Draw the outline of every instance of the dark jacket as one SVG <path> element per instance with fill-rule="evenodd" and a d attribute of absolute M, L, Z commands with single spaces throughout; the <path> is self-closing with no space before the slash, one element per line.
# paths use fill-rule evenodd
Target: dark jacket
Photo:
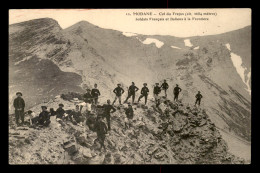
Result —
<path fill-rule="evenodd" d="M 128 119 L 133 119 L 134 113 L 133 115 L 134 111 L 133 113 L 133 108 L 131 107 L 129 108 L 127 108 L 125 113 Z"/>
<path fill-rule="evenodd" d="M 56 118 L 62 118 L 65 112 L 66 111 L 62 108 L 58 108 L 56 111 Z"/>
<path fill-rule="evenodd" d="M 92 96 L 97 98 L 97 97 L 101 95 L 99 90 L 95 88 L 93 90 L 92 88 L 91 94 Z"/>
<path fill-rule="evenodd" d="M 88 103 L 92 103 L 92 95 L 89 93 L 85 93 L 83 96 L 85 102 Z"/>
<path fill-rule="evenodd" d="M 201 99 L 203 96 L 202 95 L 198 93 L 198 95 L 197 93 L 195 97 L 198 99 Z"/>
<path fill-rule="evenodd" d="M 48 111 L 42 111 L 39 115 L 39 121 L 38 119 L 39 124 L 43 124 L 45 120 L 46 121 L 50 119 L 50 115 Z"/>
<path fill-rule="evenodd" d="M 105 135 L 107 132 L 107 127 L 105 123 L 101 121 L 102 122 L 98 122 L 98 120 L 95 124 L 94 128 L 97 133 L 98 136 Z"/>
<path fill-rule="evenodd" d="M 132 94 L 136 94 L 134 93 L 139 90 L 139 88 L 133 85 L 131 85 L 130 87 L 129 85 L 128 93 Z"/>
<path fill-rule="evenodd" d="M 119 87 L 116 87 L 113 91 L 116 95 L 117 96 L 121 96 L 124 92 L 123 88 Z"/>
<path fill-rule="evenodd" d="M 164 88 L 162 89 L 167 90 L 169 87 L 168 83 L 164 82 L 163 84 L 162 82 L 161 88 Z"/>
<path fill-rule="evenodd" d="M 147 87 L 143 87 L 141 90 L 141 94 L 144 95 L 148 95 L 149 89 Z"/>
<path fill-rule="evenodd" d="M 25 104 L 24 99 L 20 97 L 18 97 L 14 99 L 13 105 L 15 108 L 15 110 L 20 109 L 24 110 Z"/>
<path fill-rule="evenodd" d="M 117 111 L 116 110 L 112 105 L 105 104 L 103 105 L 104 111 L 103 116 L 105 117 L 110 116 L 110 113 L 113 113 Z M 111 111 L 112 109 L 112 112 Z"/>
<path fill-rule="evenodd" d="M 155 86 L 154 89 L 153 93 L 155 94 L 159 94 L 161 92 L 161 88 L 159 86 Z"/>
<path fill-rule="evenodd" d="M 176 86 L 174 89 L 174 94 L 177 94 L 182 91 L 182 89 Z"/>

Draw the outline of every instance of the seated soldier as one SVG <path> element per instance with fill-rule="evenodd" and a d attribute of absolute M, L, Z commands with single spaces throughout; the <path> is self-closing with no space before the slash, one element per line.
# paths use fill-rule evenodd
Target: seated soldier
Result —
<path fill-rule="evenodd" d="M 29 119 L 29 123 L 31 127 L 33 124 L 37 124 L 39 117 L 40 116 L 36 116 L 35 112 L 34 112 L 30 110 L 28 112 Z"/>
<path fill-rule="evenodd" d="M 56 114 L 56 113 L 53 108 L 50 108 L 50 116 L 55 116 Z"/>
<path fill-rule="evenodd" d="M 72 110 L 69 112 L 68 113 L 69 120 L 74 124 L 75 124 L 75 125 L 84 121 L 84 117 L 82 115 L 80 111 L 79 105 L 76 105 L 76 108 Z"/>
<path fill-rule="evenodd" d="M 65 110 L 63 109 L 64 105 L 63 104 L 59 104 L 59 107 L 56 111 L 56 119 L 59 118 L 59 119 L 63 119 L 64 117 Z"/>
<path fill-rule="evenodd" d="M 86 125 L 88 126 L 90 130 L 95 131 L 94 128 L 95 122 L 96 124 L 96 117 L 92 116 L 89 116 L 86 121 Z"/>
<path fill-rule="evenodd" d="M 38 123 L 39 125 L 48 126 L 49 125 L 51 121 L 50 120 L 50 115 L 48 111 L 47 112 L 47 107 L 45 106 L 41 106 L 42 110 L 42 111 L 39 115 Z"/>

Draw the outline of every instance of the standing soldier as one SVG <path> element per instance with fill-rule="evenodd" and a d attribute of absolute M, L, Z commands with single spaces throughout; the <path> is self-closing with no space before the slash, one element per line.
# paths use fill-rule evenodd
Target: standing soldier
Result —
<path fill-rule="evenodd" d="M 156 86 L 155 86 L 153 91 L 155 100 L 155 103 L 158 104 L 158 100 L 159 98 L 158 94 L 160 94 L 161 90 L 160 86 L 159 88 L 159 83 L 156 83 Z"/>
<path fill-rule="evenodd" d="M 131 86 L 129 86 L 128 92 L 128 96 L 124 102 L 125 104 L 128 100 L 132 95 L 132 105 L 134 103 L 135 97 L 135 91 L 136 93 L 139 89 L 140 88 L 136 87 L 134 82 L 133 81 Z"/>
<path fill-rule="evenodd" d="M 14 99 L 13 105 L 15 109 L 15 114 L 16 124 L 19 125 L 19 117 L 21 120 L 23 125 L 24 121 L 24 111 L 25 103 L 23 97 L 22 99 L 22 94 L 21 92 L 17 92 L 16 95 L 18 97 Z"/>
<path fill-rule="evenodd" d="M 112 130 L 111 129 L 110 122 L 111 117 L 110 113 L 114 113 L 116 110 L 111 104 L 111 101 L 109 100 L 107 100 L 107 104 L 104 104 L 103 106 L 104 110 L 104 114 L 103 115 L 106 119 L 108 127 L 108 131 Z M 112 112 L 111 111 L 112 109 Z"/>
<path fill-rule="evenodd" d="M 92 91 L 89 89 L 87 89 L 87 94 L 86 92 L 83 96 L 86 108 L 87 113 L 89 114 L 91 111 L 92 96 L 90 92 Z M 81 112 L 82 108 L 82 106 L 80 110 Z"/>
<path fill-rule="evenodd" d="M 162 82 L 161 88 L 163 88 L 161 89 L 165 91 L 165 97 L 167 97 L 167 90 L 169 87 L 168 83 L 167 83 L 165 79 L 163 84 Z"/>
<path fill-rule="evenodd" d="M 149 94 L 149 89 L 147 87 L 147 83 L 142 84 L 145 86 L 141 89 L 141 95 L 138 99 L 138 103 L 142 97 L 145 97 L 145 106 L 147 102 L 148 92 Z"/>
<path fill-rule="evenodd" d="M 200 93 L 200 92 L 199 90 L 195 97 L 196 98 L 195 105 L 196 106 L 197 102 L 200 107 L 201 98 L 203 97 Z"/>
<path fill-rule="evenodd" d="M 132 104 L 128 104 L 128 107 L 125 112 L 126 116 L 125 121 L 125 129 L 130 128 L 131 125 L 132 127 L 132 121 L 134 114 L 133 109 L 131 105 Z"/>
<path fill-rule="evenodd" d="M 100 96 L 100 92 L 97 88 L 97 84 L 94 84 L 94 89 L 92 89 L 91 94 L 94 100 L 94 104 L 97 105 L 98 101 L 98 97 Z"/>
<path fill-rule="evenodd" d="M 97 139 L 99 142 L 101 146 L 100 149 L 101 152 L 102 146 L 106 152 L 105 144 L 104 146 L 104 142 L 106 135 L 104 134 L 107 134 L 107 128 L 106 124 L 102 121 L 102 116 L 98 116 L 97 118 L 97 122 L 95 124 L 94 128 L 97 134 Z"/>
<path fill-rule="evenodd" d="M 179 88 L 178 84 L 176 84 L 176 88 L 175 86 L 173 93 L 174 91 L 174 101 L 177 101 L 178 100 L 178 96 L 179 94 L 182 90 L 183 89 Z"/>
<path fill-rule="evenodd" d="M 117 86 L 113 91 L 116 95 L 115 99 L 112 104 L 113 106 L 116 101 L 118 97 L 119 100 L 120 105 L 122 105 L 121 102 L 121 97 L 124 92 L 123 88 L 121 88 L 121 84 L 117 84 Z"/>

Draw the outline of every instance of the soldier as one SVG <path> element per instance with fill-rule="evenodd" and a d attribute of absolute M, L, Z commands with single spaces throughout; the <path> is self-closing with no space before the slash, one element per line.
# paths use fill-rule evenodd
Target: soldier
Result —
<path fill-rule="evenodd" d="M 144 86 L 141 90 L 141 94 L 139 98 L 138 99 L 138 103 L 142 97 L 145 97 L 145 106 L 147 102 L 148 92 L 149 94 L 149 89 L 147 87 L 147 83 L 144 83 L 143 86 Z"/>
<path fill-rule="evenodd" d="M 131 125 L 132 127 L 132 122 L 134 114 L 133 109 L 131 105 L 132 104 L 128 104 L 128 107 L 125 112 L 126 116 L 125 121 L 125 129 L 130 128 Z"/>
<path fill-rule="evenodd" d="M 88 114 L 92 111 L 91 110 L 92 96 L 90 92 L 92 91 L 89 89 L 87 89 L 87 94 L 86 92 L 83 96 L 85 104 L 83 105 L 86 106 L 86 110 Z M 81 112 L 82 108 L 82 106 L 80 110 Z"/>
<path fill-rule="evenodd" d="M 165 91 L 165 97 L 167 97 L 167 90 L 169 87 L 168 83 L 167 83 L 165 79 L 163 84 L 162 82 L 161 88 L 163 88 L 161 89 Z"/>
<path fill-rule="evenodd" d="M 63 119 L 65 112 L 64 108 L 63 110 L 64 105 L 63 104 L 59 104 L 59 107 L 56 111 L 56 119 L 59 118 L 59 119 Z"/>
<path fill-rule="evenodd" d="M 118 97 L 119 100 L 120 105 L 122 105 L 121 102 L 121 97 L 124 92 L 123 88 L 121 88 L 121 84 L 117 84 L 118 88 L 117 86 L 113 91 L 116 95 L 115 99 L 112 104 L 113 106 L 116 101 Z"/>
<path fill-rule="evenodd" d="M 45 106 L 41 106 L 42 110 L 43 111 L 39 114 L 39 118 L 38 121 L 39 125 L 48 126 L 49 125 L 51 121 L 50 120 L 50 115 L 48 111 L 47 112 L 47 107 Z"/>
<path fill-rule="evenodd" d="M 158 97 L 159 93 L 160 95 L 161 89 L 159 86 L 159 83 L 154 84 L 157 86 L 155 86 L 153 91 L 156 105 L 158 104 L 159 95 Z"/>
<path fill-rule="evenodd" d="M 195 105 L 196 106 L 197 102 L 200 107 L 201 98 L 203 97 L 200 93 L 200 92 L 199 90 L 195 97 L 196 98 Z"/>
<path fill-rule="evenodd" d="M 174 93 L 174 101 L 177 101 L 178 100 L 178 96 L 179 94 L 182 90 L 183 89 L 179 88 L 178 84 L 176 84 L 176 88 L 175 86 L 173 93 Z"/>
<path fill-rule="evenodd" d="M 98 101 L 98 97 L 101 95 L 99 90 L 97 88 L 97 84 L 94 84 L 94 89 L 91 90 L 91 94 L 93 98 L 94 104 L 97 105 Z"/>
<path fill-rule="evenodd" d="M 38 120 L 38 116 L 36 116 L 35 112 L 34 112 L 30 110 L 28 110 L 29 121 L 29 125 L 32 126 L 34 123 L 35 125 Z"/>
<path fill-rule="evenodd" d="M 128 92 L 128 96 L 124 102 L 125 104 L 128 100 L 132 95 L 132 105 L 134 103 L 135 97 L 135 91 L 136 93 L 139 89 L 140 88 L 136 87 L 134 82 L 133 81 L 131 86 L 129 86 Z"/>
<path fill-rule="evenodd" d="M 21 119 L 23 125 L 24 123 L 24 111 L 25 103 L 23 97 L 22 99 L 22 94 L 21 92 L 17 92 L 16 94 L 17 98 L 14 99 L 13 105 L 15 109 L 15 114 L 16 124 L 19 125 L 19 119 Z"/>
<path fill-rule="evenodd" d="M 102 121 L 102 116 L 98 116 L 97 118 L 97 122 L 95 124 L 94 128 L 97 134 L 97 139 L 99 142 L 101 146 L 100 149 L 101 152 L 102 148 L 103 147 L 106 152 L 106 149 L 104 143 L 105 138 L 107 133 L 107 128 L 106 124 Z"/>
<path fill-rule="evenodd" d="M 81 113 L 79 109 L 79 105 L 76 105 L 75 109 L 72 110 L 69 115 L 69 119 L 73 122 L 80 123 L 84 121 L 84 118 Z"/>
<path fill-rule="evenodd" d="M 116 110 L 111 104 L 111 101 L 109 100 L 107 100 L 107 104 L 104 104 L 103 106 L 104 110 L 103 117 L 105 117 L 107 122 L 108 127 L 108 131 L 112 130 L 111 129 L 110 122 L 111 117 L 110 113 L 113 113 L 117 111 Z M 112 109 L 112 112 L 111 111 Z"/>

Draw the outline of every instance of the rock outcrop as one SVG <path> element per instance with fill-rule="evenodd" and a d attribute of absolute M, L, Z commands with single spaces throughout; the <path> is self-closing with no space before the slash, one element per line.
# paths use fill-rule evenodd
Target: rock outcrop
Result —
<path fill-rule="evenodd" d="M 16 127 L 13 125 L 14 119 L 10 120 L 9 143 L 9 163 L 12 164 L 75 164 L 222 164 L 220 163 L 231 164 L 237 163 L 242 164 L 247 161 L 236 157 L 229 153 L 227 145 L 214 125 L 209 118 L 205 110 L 199 108 L 187 106 L 180 102 L 174 103 L 162 97 L 160 106 L 151 108 L 138 104 L 133 104 L 134 112 L 133 126 L 126 130 L 124 128 L 124 117 L 125 119 L 124 109 L 127 105 L 119 106 L 117 110 L 111 117 L 111 130 L 105 140 L 106 151 L 99 152 L 99 144 L 94 141 L 97 137 L 95 132 L 91 131 L 86 125 L 75 125 L 70 122 L 56 121 L 55 117 L 51 117 L 51 123 L 49 127 L 39 127 L 35 128 L 21 127 Z M 45 104 L 53 107 L 62 101 L 65 109 L 73 106 L 72 102 L 63 100 L 57 97 L 55 100 L 52 100 Z M 35 111 L 39 110 L 39 107 L 35 107 Z"/>

